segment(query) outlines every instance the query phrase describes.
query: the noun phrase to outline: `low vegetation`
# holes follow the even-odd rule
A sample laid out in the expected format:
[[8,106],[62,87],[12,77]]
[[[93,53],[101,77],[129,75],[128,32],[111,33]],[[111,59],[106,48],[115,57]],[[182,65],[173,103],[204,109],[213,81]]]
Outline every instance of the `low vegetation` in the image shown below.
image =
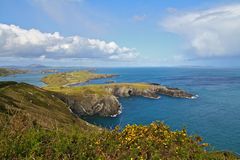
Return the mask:
[[112,95],[111,90],[115,88],[135,88],[140,90],[144,90],[153,87],[149,84],[145,83],[113,83],[111,84],[94,84],[85,86],[69,87],[50,86],[44,87],[45,89],[56,92],[63,93],[67,95],[80,95],[95,94],[99,96],[108,95]]
[[27,72],[28,71],[15,69],[4,68],[0,68],[0,76],[5,76],[17,74],[22,74]]
[[232,154],[223,152],[213,152],[204,150],[209,145],[205,143],[201,143],[201,138],[196,136],[188,136],[185,129],[178,131],[171,131],[169,127],[159,122],[155,122],[147,126],[138,126],[136,125],[128,126],[122,130],[116,129],[111,131],[105,130],[101,132],[85,132],[78,126],[73,125],[66,130],[66,128],[59,128],[45,129],[38,125],[27,116],[22,114],[17,114],[6,120],[0,125],[0,158],[3,159],[84,159],[106,159],[110,160],[141,159],[150,159],[181,160],[185,159],[202,160],[234,160],[238,158]]
[[113,76],[115,75],[105,74],[98,74],[88,71],[77,71],[73,72],[67,72],[52,74],[45,77],[41,80],[49,86],[65,86],[73,84],[86,82],[93,79],[108,78]]

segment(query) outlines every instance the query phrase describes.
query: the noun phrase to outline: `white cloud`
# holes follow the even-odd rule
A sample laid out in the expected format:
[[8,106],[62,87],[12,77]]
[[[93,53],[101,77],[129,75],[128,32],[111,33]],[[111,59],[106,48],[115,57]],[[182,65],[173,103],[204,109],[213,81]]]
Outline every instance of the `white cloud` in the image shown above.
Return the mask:
[[14,25],[0,24],[0,57],[15,57],[34,58],[38,58],[42,59],[49,58],[55,59],[64,58],[95,58],[115,60],[130,60],[135,59],[138,53],[133,49],[128,48],[124,47],[120,47],[114,42],[106,42],[101,40],[95,39],[91,39],[83,38],[79,36],[73,36],[67,37],[61,36],[58,32],[52,33],[43,33],[38,30],[34,29],[26,30]]
[[221,6],[209,9],[197,11],[189,12],[182,13],[178,12],[160,22],[160,26],[164,27],[168,31],[179,35],[186,39],[189,45],[190,49],[200,57],[216,57],[233,56],[240,55],[240,44],[239,46],[240,38],[240,4]]

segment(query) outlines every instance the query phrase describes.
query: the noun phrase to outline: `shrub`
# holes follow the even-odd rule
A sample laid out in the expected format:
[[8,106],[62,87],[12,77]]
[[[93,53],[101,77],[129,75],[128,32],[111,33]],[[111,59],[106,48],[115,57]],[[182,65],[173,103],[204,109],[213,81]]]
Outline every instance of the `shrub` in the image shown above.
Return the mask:
[[160,122],[155,122],[147,126],[128,125],[122,130],[117,127],[111,131],[105,130],[101,132],[89,133],[85,133],[77,126],[72,126],[68,129],[64,128],[45,129],[38,125],[35,121],[31,121],[24,116],[15,116],[7,121],[7,123],[1,123],[0,132],[0,158],[3,159],[110,159],[165,159],[174,160],[191,159],[195,160],[202,159],[237,159],[232,154],[217,152],[209,152],[205,150],[207,144],[201,142],[201,138],[197,136],[188,136],[185,129],[178,131],[171,131],[169,127]]

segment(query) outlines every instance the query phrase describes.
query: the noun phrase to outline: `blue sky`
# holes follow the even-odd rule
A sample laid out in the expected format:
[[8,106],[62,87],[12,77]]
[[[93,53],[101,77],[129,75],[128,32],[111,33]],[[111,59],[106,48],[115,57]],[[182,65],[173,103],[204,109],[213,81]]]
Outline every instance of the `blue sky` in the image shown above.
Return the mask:
[[147,2],[146,0],[72,0],[20,0],[0,0],[0,61],[1,65],[14,65],[12,64],[24,65],[35,63],[58,65],[118,66],[180,66],[184,65],[203,66],[240,66],[240,45],[238,45],[240,34],[238,30],[240,26],[240,2],[232,0],[200,0],[152,0]]

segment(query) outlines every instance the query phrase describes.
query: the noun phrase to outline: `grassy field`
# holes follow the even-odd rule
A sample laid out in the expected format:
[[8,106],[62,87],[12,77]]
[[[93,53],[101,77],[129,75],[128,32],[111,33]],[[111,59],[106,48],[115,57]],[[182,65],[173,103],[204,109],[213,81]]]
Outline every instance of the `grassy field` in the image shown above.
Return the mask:
[[118,88],[123,88],[121,87],[128,88],[135,88],[140,90],[144,90],[153,87],[149,84],[145,83],[114,83],[112,84],[93,84],[85,86],[69,87],[50,86],[44,87],[47,91],[48,90],[56,92],[63,93],[67,95],[71,95],[82,94],[86,95],[89,94],[96,94],[100,96],[107,95],[112,95],[111,90],[111,89]]
[[65,86],[73,84],[86,82],[90,80],[95,79],[106,78],[114,76],[115,75],[105,74],[98,74],[88,71],[77,71],[73,72],[68,72],[52,74],[45,77],[41,80],[49,86]]
[[52,74],[47,76],[42,79],[42,81],[46,83],[47,85],[44,89],[62,94],[69,96],[73,96],[83,102],[84,100],[88,98],[88,95],[94,95],[94,97],[96,97],[101,98],[101,97],[113,95],[112,90],[112,89],[117,88],[135,88],[140,90],[144,90],[150,88],[151,86],[150,84],[142,83],[123,83],[101,84],[92,84],[84,86],[77,86],[73,87],[69,86],[69,84],[80,83],[85,82],[92,79],[97,79],[102,78],[111,77],[114,75],[104,74],[97,74],[87,71],[79,71],[75,72],[71,72]]

